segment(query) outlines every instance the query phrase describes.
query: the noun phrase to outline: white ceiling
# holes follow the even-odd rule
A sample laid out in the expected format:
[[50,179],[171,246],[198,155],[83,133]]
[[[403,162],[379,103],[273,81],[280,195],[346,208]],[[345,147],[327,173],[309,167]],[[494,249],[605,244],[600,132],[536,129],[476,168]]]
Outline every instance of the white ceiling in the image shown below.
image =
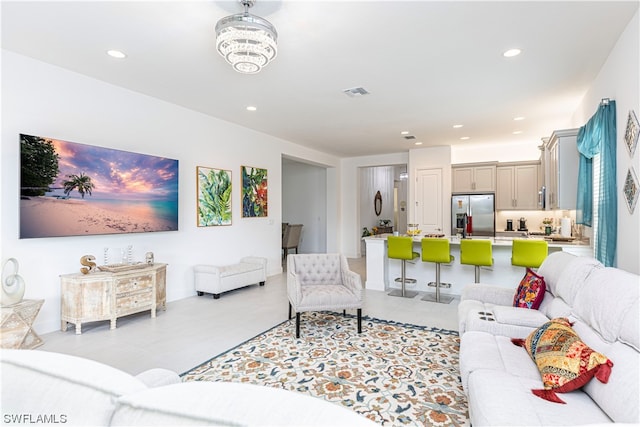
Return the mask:
[[[467,1],[258,1],[250,12],[273,22],[279,34],[279,53],[274,62],[257,75],[238,75],[215,51],[214,25],[220,18],[243,10],[236,1],[75,1],[11,2],[2,0],[2,47],[49,63],[315,149],[343,157],[400,152],[416,147],[399,134],[406,129],[424,145],[533,142],[569,124],[572,115],[618,38],[638,8],[639,1],[501,2]],[[351,99],[341,92],[351,87],[363,87],[372,94]],[[119,49],[129,54],[126,60],[116,60],[105,55],[107,49]],[[518,58],[504,58],[501,52],[516,46],[524,51]],[[247,105],[257,106],[257,112],[245,111]],[[515,116],[526,116],[525,121],[513,122]],[[465,125],[455,130],[453,124]]]

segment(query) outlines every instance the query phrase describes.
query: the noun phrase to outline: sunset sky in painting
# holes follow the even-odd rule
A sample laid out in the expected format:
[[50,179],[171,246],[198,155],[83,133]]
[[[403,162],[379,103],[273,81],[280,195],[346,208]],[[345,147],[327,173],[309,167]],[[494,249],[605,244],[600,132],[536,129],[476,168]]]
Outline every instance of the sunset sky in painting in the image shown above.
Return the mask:
[[[68,175],[84,173],[90,177],[95,186],[92,192],[92,198],[97,199],[161,200],[177,200],[178,184],[178,161],[165,158],[57,140],[51,140],[59,157],[59,173],[52,188],[61,188]],[[74,190],[71,195],[78,195]]]

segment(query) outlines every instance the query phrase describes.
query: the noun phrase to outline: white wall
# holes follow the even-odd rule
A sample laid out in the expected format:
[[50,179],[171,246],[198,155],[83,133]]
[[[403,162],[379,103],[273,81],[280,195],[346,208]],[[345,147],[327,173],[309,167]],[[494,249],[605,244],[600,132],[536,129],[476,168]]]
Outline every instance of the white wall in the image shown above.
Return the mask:
[[282,165],[282,221],[292,224],[303,224],[299,248],[298,253],[322,253],[327,251],[327,172],[326,168],[290,160],[283,160]]
[[[34,325],[38,333],[44,333],[60,328],[59,274],[77,272],[81,255],[94,254],[99,260],[104,247],[120,247],[133,244],[135,258],[140,261],[146,251],[154,251],[156,261],[168,263],[167,294],[169,302],[195,294],[191,267],[198,263],[221,264],[236,262],[243,255],[254,255],[268,257],[268,275],[281,272],[281,156],[285,155],[328,166],[326,194],[331,195],[326,207],[327,227],[331,234],[327,236],[328,250],[336,250],[340,242],[337,229],[339,208],[339,160],[335,157],[263,134],[19,55],[2,50],[2,144],[0,153],[2,205],[0,248],[3,261],[11,256],[18,259],[27,287],[25,298],[46,300]],[[24,133],[178,159],[180,163],[179,186],[179,231],[136,234],[18,240],[19,162],[19,133]],[[233,226],[200,228],[196,227],[196,197],[195,170],[198,165],[232,170],[234,196],[232,200]],[[240,165],[249,165],[268,169],[269,191],[269,216],[265,218],[241,218],[240,187]]]
[[[505,162],[539,160],[541,153],[538,146],[542,144],[541,139],[534,140],[530,141],[510,144],[506,145],[502,144],[483,144],[465,145],[459,144],[451,147],[451,160],[452,164],[465,163],[492,162],[492,161]],[[552,128],[546,136],[550,136],[553,130]]]
[[442,225],[444,234],[448,234],[451,215],[451,185],[452,181],[451,174],[451,146],[437,146],[428,148],[412,149],[409,153],[409,166],[410,176],[408,182],[408,223],[416,223],[416,212],[415,214],[416,196],[415,179],[418,169],[442,168],[442,196],[443,200]]
[[637,204],[634,213],[630,214],[624,199],[623,190],[624,180],[630,167],[635,168],[636,174],[640,173],[640,146],[636,150],[634,156],[630,157],[624,142],[624,135],[629,112],[632,108],[640,117],[640,52],[639,44],[640,36],[640,23],[639,12],[637,12],[624,31],[580,105],[574,116],[572,127],[579,127],[585,124],[596,111],[602,98],[609,98],[616,101],[617,133],[617,176],[618,218],[617,255],[616,266],[628,271],[640,274],[640,203]]

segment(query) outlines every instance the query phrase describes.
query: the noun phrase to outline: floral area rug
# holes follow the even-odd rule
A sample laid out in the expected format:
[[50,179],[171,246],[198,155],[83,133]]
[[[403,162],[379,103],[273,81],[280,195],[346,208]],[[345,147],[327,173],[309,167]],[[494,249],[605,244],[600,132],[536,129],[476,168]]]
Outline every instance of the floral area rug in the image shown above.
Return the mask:
[[462,388],[458,366],[459,337],[457,332],[363,317],[362,334],[357,334],[355,316],[325,312],[302,313],[300,340],[295,338],[295,319],[287,321],[183,374],[183,381],[219,381],[242,382],[280,388],[306,394],[344,406],[384,426],[451,426],[468,425],[467,402]]

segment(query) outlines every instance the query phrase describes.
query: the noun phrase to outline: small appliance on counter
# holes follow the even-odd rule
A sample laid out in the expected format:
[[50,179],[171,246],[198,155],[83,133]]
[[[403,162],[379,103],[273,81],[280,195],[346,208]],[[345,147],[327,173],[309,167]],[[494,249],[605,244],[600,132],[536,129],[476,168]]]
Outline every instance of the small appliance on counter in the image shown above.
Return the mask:
[[505,231],[514,231],[513,228],[513,220],[511,219],[507,219],[506,222],[506,227]]
[[527,221],[524,217],[521,217],[518,222],[519,222],[518,231],[528,231],[526,224],[526,220]]

